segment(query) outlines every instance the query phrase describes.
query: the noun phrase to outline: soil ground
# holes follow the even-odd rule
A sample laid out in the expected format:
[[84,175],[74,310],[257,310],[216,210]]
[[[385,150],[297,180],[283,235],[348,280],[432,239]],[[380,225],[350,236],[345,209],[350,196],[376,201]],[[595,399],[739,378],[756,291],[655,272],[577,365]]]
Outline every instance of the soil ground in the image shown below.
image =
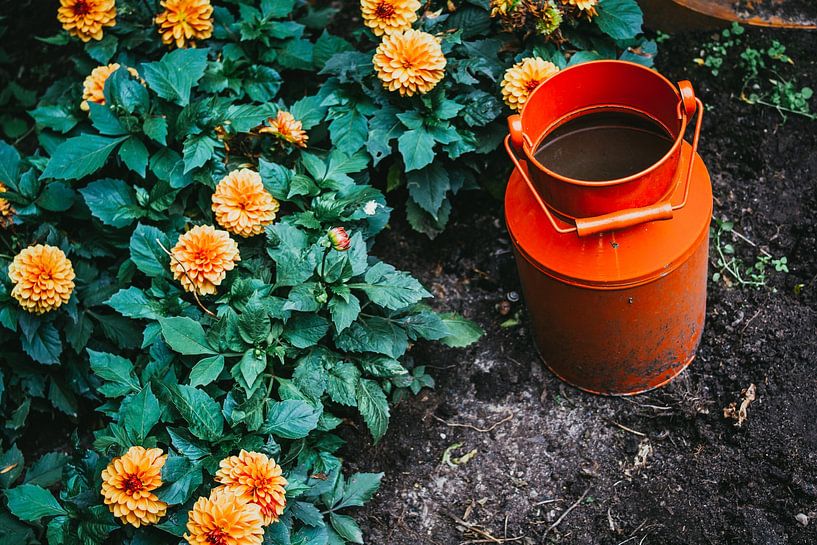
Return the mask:
[[[817,538],[817,308],[817,122],[791,115],[785,123],[775,110],[739,101],[741,75],[728,62],[717,79],[692,61],[710,34],[677,35],[661,45],[656,67],[673,80],[690,79],[707,107],[700,151],[712,175],[716,217],[734,221],[736,230],[776,257],[786,255],[790,273],[770,272],[768,285],[757,290],[710,280],[706,327],[696,362],[665,388],[632,398],[595,397],[565,385],[543,368],[534,351],[522,300],[513,302],[520,290],[500,204],[481,193],[458,197],[451,226],[432,243],[410,230],[396,212],[392,229],[379,240],[376,254],[420,277],[434,291],[438,308],[459,311],[483,326],[487,335],[477,344],[463,351],[420,345],[412,349],[416,363],[432,367],[437,387],[396,406],[388,434],[379,445],[368,444],[362,432],[344,451],[355,470],[386,471],[381,491],[361,515],[368,543],[382,545],[491,543],[534,544],[815,544]],[[817,34],[747,31],[745,42],[757,47],[779,39],[796,62],[788,74],[817,89]],[[753,383],[758,396],[741,428],[722,413]],[[742,240],[725,237],[746,261],[753,262],[758,250]],[[442,462],[447,450],[454,459],[473,451],[475,456],[454,466]],[[520,325],[500,326],[519,312]],[[511,304],[508,316],[498,312],[504,300]]]

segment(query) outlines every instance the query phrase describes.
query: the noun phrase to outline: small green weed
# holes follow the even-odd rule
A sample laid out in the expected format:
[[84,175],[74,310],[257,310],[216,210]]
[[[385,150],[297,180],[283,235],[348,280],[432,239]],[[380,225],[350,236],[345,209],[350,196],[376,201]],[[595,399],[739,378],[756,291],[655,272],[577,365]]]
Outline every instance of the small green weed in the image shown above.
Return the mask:
[[760,247],[759,253],[752,264],[748,264],[736,255],[735,247],[730,243],[723,240],[725,233],[731,233],[733,240],[739,239],[754,247],[758,246],[743,235],[734,230],[733,222],[715,219],[715,224],[712,228],[711,234],[714,247],[717,253],[717,265],[719,269],[712,276],[712,280],[718,283],[722,278],[727,285],[737,284],[741,286],[758,288],[767,285],[769,279],[768,274],[771,266],[777,272],[789,273],[787,258],[784,256],[776,258]]
[[794,61],[786,52],[786,47],[777,40],[773,40],[768,48],[758,48],[744,45],[742,39],[745,30],[735,22],[729,29],[725,29],[717,39],[706,43],[702,47],[700,56],[694,60],[698,65],[708,68],[713,76],[718,76],[723,68],[729,51],[734,47],[745,47],[739,54],[740,61],[737,67],[741,71],[742,85],[739,96],[744,102],[774,108],[785,121],[788,114],[800,115],[812,120],[817,119],[817,114],[812,113],[809,102],[814,93],[810,87],[798,85],[796,81],[783,77],[776,68],[783,64],[793,65]]

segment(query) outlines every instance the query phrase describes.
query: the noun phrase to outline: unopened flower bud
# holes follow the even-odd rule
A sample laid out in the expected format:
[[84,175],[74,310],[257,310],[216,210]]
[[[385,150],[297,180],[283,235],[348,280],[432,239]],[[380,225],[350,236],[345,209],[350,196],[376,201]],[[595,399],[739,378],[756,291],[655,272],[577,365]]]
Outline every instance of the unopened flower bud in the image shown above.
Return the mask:
[[327,235],[334,249],[338,251],[347,251],[351,245],[351,241],[349,235],[343,227],[335,227],[328,231]]

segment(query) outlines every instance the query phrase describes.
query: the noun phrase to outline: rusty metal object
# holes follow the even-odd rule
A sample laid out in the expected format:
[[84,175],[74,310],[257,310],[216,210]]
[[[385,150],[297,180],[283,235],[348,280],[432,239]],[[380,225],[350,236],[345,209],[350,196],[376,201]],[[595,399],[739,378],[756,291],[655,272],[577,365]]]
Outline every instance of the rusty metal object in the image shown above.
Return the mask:
[[745,25],[779,28],[809,30],[817,30],[817,15],[797,13],[786,0],[774,0],[776,13],[765,12],[752,4],[742,8],[736,0],[640,0],[649,27],[670,31],[716,28],[734,22]]
[[[505,196],[506,221],[514,245],[519,273],[531,319],[535,344],[547,366],[560,378],[584,390],[600,394],[631,395],[659,386],[671,379],[692,361],[702,334],[705,311],[709,228],[712,206],[710,178],[696,151],[703,107],[686,81],[677,89],[662,76],[646,69],[640,78],[632,64],[615,61],[600,61],[569,68],[546,81],[533,93],[520,118],[511,118],[512,134],[521,124],[523,134],[506,138],[507,149],[517,167],[511,177]],[[664,159],[661,168],[649,168],[626,182],[647,186],[609,195],[615,209],[600,216],[584,217],[579,213],[597,214],[599,201],[588,201],[582,193],[592,194],[597,188],[559,179],[544,190],[534,180],[542,166],[532,161],[524,147],[541,140],[544,132],[561,122],[542,112],[542,104],[564,103],[551,113],[564,116],[594,108],[631,108],[660,121],[681,138]],[[573,195],[574,215],[559,213],[551,205],[551,198],[563,205],[565,192]],[[683,140],[683,128],[697,111],[696,128],[692,146]],[[565,93],[560,78],[575,91]],[[643,202],[642,195],[651,194],[653,202]]]

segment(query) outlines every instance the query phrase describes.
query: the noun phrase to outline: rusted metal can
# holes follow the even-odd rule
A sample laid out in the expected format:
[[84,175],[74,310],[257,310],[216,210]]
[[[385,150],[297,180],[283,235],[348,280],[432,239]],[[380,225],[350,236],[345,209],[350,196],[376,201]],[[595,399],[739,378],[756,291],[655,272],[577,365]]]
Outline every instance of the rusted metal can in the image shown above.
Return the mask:
[[[510,178],[505,197],[506,222],[514,245],[518,269],[537,347],[544,362],[558,377],[583,390],[599,394],[630,395],[661,386],[683,370],[693,359],[701,337],[705,314],[709,226],[713,204],[709,175],[697,152],[703,106],[687,81],[676,87],[656,72],[623,61],[599,61],[571,67],[550,78],[534,91],[520,116],[511,116],[505,145],[516,167]],[[538,143],[552,130],[570,119],[596,109],[632,109],[661,123],[674,138],[671,150],[655,165],[625,179],[590,182],[569,179],[547,170],[532,157]],[[684,141],[684,129],[697,111],[697,117],[692,146]]]

